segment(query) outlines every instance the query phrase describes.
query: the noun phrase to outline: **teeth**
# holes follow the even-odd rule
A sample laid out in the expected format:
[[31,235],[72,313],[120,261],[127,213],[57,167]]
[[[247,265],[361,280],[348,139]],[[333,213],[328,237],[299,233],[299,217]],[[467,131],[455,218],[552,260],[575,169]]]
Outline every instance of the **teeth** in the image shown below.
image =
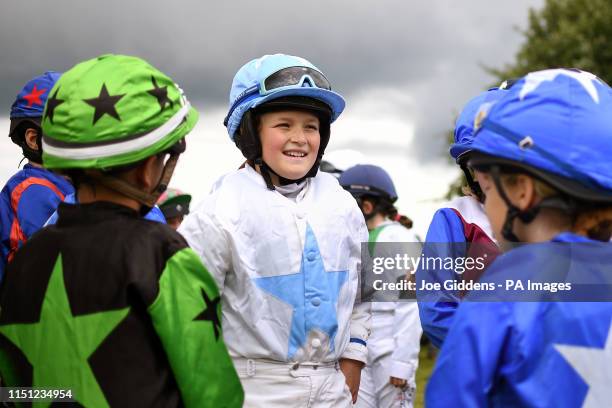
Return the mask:
[[285,152],[286,155],[294,157],[303,157],[307,154],[300,152]]

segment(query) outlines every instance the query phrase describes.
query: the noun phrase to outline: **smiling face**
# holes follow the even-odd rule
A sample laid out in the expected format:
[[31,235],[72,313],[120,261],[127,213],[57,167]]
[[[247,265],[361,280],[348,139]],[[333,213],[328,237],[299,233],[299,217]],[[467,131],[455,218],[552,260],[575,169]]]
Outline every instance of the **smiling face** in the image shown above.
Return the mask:
[[317,116],[309,112],[291,110],[265,113],[260,116],[259,132],[262,148],[262,157],[265,163],[280,176],[290,180],[296,180],[304,177],[313,166],[316,160],[320,145],[319,120]]

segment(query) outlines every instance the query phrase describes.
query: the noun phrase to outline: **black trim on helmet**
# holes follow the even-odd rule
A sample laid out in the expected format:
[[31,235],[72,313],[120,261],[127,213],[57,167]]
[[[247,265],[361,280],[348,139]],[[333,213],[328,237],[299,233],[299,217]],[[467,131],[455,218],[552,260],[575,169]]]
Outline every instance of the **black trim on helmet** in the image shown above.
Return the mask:
[[531,174],[536,177],[549,184],[561,192],[569,196],[582,201],[606,204],[612,204],[612,192],[601,188],[591,187],[587,187],[583,184],[572,179],[566,178],[535,167],[528,164],[479,152],[473,151],[468,162],[469,166],[473,168],[486,168],[495,165],[499,165],[503,169],[509,172],[519,170]]

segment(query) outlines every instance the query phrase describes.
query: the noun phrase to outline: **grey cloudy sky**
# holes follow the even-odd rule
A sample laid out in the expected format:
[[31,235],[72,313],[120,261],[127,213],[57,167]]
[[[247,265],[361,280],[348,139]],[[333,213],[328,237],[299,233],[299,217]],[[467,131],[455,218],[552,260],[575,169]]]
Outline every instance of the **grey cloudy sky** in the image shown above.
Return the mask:
[[[441,134],[451,125],[454,115],[465,101],[492,81],[479,64],[498,66],[511,61],[522,38],[513,27],[525,25],[528,7],[541,5],[542,0],[491,1],[487,0],[384,0],[376,1],[344,0],[313,0],[302,2],[275,0],[218,2],[194,1],[107,0],[103,1],[31,0],[24,2],[11,1],[4,4],[0,19],[0,110],[6,112],[17,90],[29,78],[47,69],[66,70],[77,62],[107,52],[133,54],[143,57],[175,79],[185,90],[192,101],[203,108],[224,106],[233,74],[245,61],[266,53],[283,52],[304,56],[325,72],[335,88],[346,97],[349,105],[357,97],[369,98],[371,93],[380,98],[386,114],[414,123],[417,136],[413,143],[419,160],[425,160],[443,145]],[[358,144],[369,144],[369,140],[360,140]],[[377,139],[386,135],[372,135]]]
[[[523,38],[515,27],[525,27],[529,7],[541,7],[543,0],[377,0],[312,0],[304,2],[275,0],[217,2],[197,0],[107,0],[103,1],[30,0],[4,2],[0,21],[0,133],[8,134],[8,121],[1,113],[6,112],[21,86],[32,77],[50,69],[64,71],[79,61],[109,52],[139,55],[171,76],[184,90],[201,114],[200,122],[189,138],[190,148],[182,157],[173,180],[174,185],[192,193],[197,203],[219,176],[236,168],[242,161],[240,153],[229,141],[222,122],[226,112],[229,88],[234,74],[242,64],[263,54],[281,52],[303,56],[318,66],[347,101],[347,109],[333,127],[328,152],[352,149],[363,153],[368,162],[382,166],[391,174],[399,194],[399,208],[415,219],[415,230],[424,235],[433,212],[458,171],[447,158],[446,133],[463,104],[494,81],[480,66],[500,67],[512,61]],[[0,182],[8,179],[15,171],[20,158],[17,149],[7,137],[0,137]]]

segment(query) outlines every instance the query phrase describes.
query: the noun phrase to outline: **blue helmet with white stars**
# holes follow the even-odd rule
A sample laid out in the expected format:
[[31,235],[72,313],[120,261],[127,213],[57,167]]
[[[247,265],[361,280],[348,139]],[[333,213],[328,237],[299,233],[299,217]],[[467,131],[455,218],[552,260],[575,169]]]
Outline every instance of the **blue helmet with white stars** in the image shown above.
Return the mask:
[[479,126],[482,119],[499,98],[500,99],[505,93],[507,89],[495,87],[483,92],[470,100],[463,108],[456,122],[454,132],[454,142],[450,148],[450,154],[458,163],[466,154],[471,151],[471,146],[474,140],[474,136]]
[[591,73],[574,69],[550,69],[531,73],[520,79],[492,108],[484,120],[471,146],[473,151],[469,163],[474,167],[495,165],[523,170],[545,181],[567,195],[584,201],[607,203],[612,202],[612,89]]

